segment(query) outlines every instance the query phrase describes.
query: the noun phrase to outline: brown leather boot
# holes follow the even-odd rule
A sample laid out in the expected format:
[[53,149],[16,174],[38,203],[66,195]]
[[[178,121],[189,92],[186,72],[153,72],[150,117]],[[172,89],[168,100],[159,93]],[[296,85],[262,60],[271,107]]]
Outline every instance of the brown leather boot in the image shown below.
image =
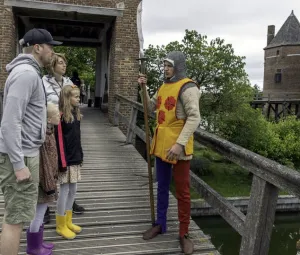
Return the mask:
[[184,237],[180,237],[180,246],[182,250],[182,251],[185,255],[189,255],[193,253],[194,247],[194,246],[188,234],[187,233]]
[[157,225],[149,229],[145,232],[144,231],[143,238],[144,240],[148,240],[152,239],[158,235],[159,233],[160,235],[162,230],[160,225]]

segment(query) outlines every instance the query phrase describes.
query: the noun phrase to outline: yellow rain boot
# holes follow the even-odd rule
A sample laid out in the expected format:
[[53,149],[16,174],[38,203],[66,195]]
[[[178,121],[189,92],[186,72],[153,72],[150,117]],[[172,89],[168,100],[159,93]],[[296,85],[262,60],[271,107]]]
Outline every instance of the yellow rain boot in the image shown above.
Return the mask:
[[76,236],[76,234],[68,228],[66,220],[66,216],[56,215],[56,232],[63,237],[67,239],[74,239]]
[[81,227],[76,225],[72,223],[72,210],[67,210],[66,213],[66,217],[67,227],[72,231],[76,233],[80,233],[82,230],[82,228]]

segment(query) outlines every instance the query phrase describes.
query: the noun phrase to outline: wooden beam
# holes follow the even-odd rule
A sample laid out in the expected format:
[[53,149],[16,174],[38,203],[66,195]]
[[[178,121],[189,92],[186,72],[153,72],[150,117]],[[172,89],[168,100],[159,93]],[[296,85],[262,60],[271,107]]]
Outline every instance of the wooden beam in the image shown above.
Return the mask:
[[42,18],[38,18],[30,17],[29,20],[30,22],[35,24],[38,23],[45,23],[53,25],[70,26],[74,27],[93,28],[103,28],[105,27],[103,23],[98,23],[98,24],[93,22],[72,20],[54,20],[50,18],[46,17]]
[[243,236],[247,231],[244,224],[246,216],[238,209],[223,197],[214,190],[200,178],[195,174],[191,170],[190,172],[191,180],[191,184],[194,189],[215,209],[216,209],[221,216],[241,235]]
[[[89,36],[91,36],[93,32],[93,28],[91,26],[89,29]],[[99,35],[99,32],[98,33]]]
[[[124,123],[127,127],[127,128],[131,130],[133,134],[138,136],[140,139],[146,143],[146,135],[144,131],[135,124],[130,124],[130,122],[127,118],[127,117],[123,115],[119,112],[115,112],[115,116],[120,120],[118,121]],[[152,142],[152,138],[150,136],[150,142]]]
[[300,173],[292,169],[282,165],[270,159],[264,157],[226,140],[218,137],[216,135],[208,133],[207,131],[198,128],[194,134],[195,140],[199,141],[200,143],[216,150],[228,159],[259,177],[279,188],[300,197]]
[[269,100],[267,99],[257,100],[253,100],[252,103],[257,104],[261,104],[270,103],[272,104],[277,103],[282,104],[286,102],[291,103],[298,103],[300,102],[300,98],[296,98],[294,99],[288,99],[284,100],[278,99],[273,99]]
[[70,4],[57,3],[43,2],[39,1],[23,0],[4,0],[4,6],[18,7],[30,9],[36,9],[50,11],[50,10],[54,11],[63,12],[72,12],[86,14],[94,15],[111,16],[118,17],[123,16],[123,9],[117,8],[110,8],[91,6],[74,5]]
[[268,103],[267,117],[269,119],[270,119],[271,109],[271,105],[272,104]]
[[84,33],[84,27],[81,26],[80,29],[80,34],[79,32],[80,36]]
[[57,21],[55,20],[66,21],[72,21],[85,22],[94,23],[94,25],[97,25],[103,23],[108,23],[112,22],[115,18],[116,17],[104,16],[100,16],[84,14],[77,15],[76,19],[75,17],[74,19],[73,15],[67,15],[69,14],[64,12],[50,11],[46,13],[39,10],[25,9],[14,7],[13,10],[16,15],[20,17],[41,18],[45,19],[45,18],[51,21]]
[[98,42],[99,43],[87,42],[80,42],[72,41],[74,42],[70,41],[64,41],[63,44],[63,46],[78,47],[83,48],[81,47],[92,48],[96,48],[100,46],[102,45]]
[[106,34],[107,34],[107,32],[111,25],[111,23],[106,23],[103,28],[99,34],[99,38],[100,42],[103,42],[104,39]]
[[[119,125],[119,117],[120,103],[121,103],[120,100],[117,99],[116,102],[114,114],[114,125],[117,126]],[[129,120],[128,123],[129,125]]]
[[98,39],[89,38],[85,38],[75,37],[66,38],[63,36],[54,36],[56,35],[53,36],[54,40],[62,41],[63,43],[63,41],[74,42],[81,42],[85,43],[83,42],[90,43],[97,43],[101,44],[100,43]]
[[[124,101],[128,103],[133,107],[142,112],[145,111],[142,109],[144,109],[142,104],[129,99],[124,96],[123,96],[119,94],[117,94],[116,97],[118,99]],[[149,117],[154,118],[157,116],[153,113],[149,113]]]
[[134,136],[135,135],[133,130],[136,126],[136,123],[138,111],[136,108],[132,107],[131,111],[130,122],[128,126],[126,138],[126,143],[130,144],[131,143],[132,143]]
[[268,254],[270,241],[272,233],[273,225],[275,217],[276,206],[279,192],[278,188],[258,177],[254,175],[251,191],[251,195],[248,208],[245,225],[246,230],[242,238],[240,253],[240,255],[263,255]]

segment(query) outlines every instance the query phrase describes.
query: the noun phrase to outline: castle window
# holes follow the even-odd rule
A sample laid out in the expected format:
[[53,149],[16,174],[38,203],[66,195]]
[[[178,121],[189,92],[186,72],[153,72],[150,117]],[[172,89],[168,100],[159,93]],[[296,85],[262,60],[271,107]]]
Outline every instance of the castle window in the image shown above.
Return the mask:
[[281,69],[277,69],[277,72],[275,74],[275,83],[281,83],[282,77]]
[[281,51],[277,50],[276,55],[279,56],[280,52]]

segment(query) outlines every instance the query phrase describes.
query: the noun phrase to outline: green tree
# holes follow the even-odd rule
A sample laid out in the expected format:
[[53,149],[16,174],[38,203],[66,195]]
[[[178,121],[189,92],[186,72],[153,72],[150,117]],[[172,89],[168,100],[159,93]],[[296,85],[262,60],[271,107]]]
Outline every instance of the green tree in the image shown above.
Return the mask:
[[295,116],[290,116],[280,120],[277,124],[276,122],[272,122],[270,128],[276,134],[278,138],[278,144],[276,144],[276,148],[273,148],[272,153],[270,153],[270,157],[284,164],[288,165],[292,167],[300,168],[300,141],[299,137],[300,131],[300,123]]
[[67,59],[67,71],[66,75],[70,77],[72,76],[72,71],[77,70],[81,79],[83,79],[85,83],[86,84],[90,85],[92,90],[94,90],[95,84],[96,57],[96,49],[94,48],[79,47],[59,46],[60,47],[55,47],[55,52],[62,53],[64,53]]
[[226,118],[225,117],[219,126],[218,133],[224,138],[232,142],[259,154],[274,160],[289,167],[298,168],[300,167],[300,142],[298,138],[300,130],[300,123],[295,116],[290,116],[277,122],[270,122],[261,114],[261,110],[257,109],[258,110],[253,109],[249,104],[242,104],[237,111],[228,114]]
[[253,92],[254,98],[255,99],[257,100],[262,99],[263,95],[263,93],[259,86],[256,84],[255,84],[253,88]]
[[167,53],[165,46],[157,46],[149,45],[148,49],[145,50],[145,55],[148,59],[146,66],[147,72],[147,76],[149,88],[149,92],[150,96],[152,96],[162,84],[163,80],[164,73],[162,61],[165,57]]

